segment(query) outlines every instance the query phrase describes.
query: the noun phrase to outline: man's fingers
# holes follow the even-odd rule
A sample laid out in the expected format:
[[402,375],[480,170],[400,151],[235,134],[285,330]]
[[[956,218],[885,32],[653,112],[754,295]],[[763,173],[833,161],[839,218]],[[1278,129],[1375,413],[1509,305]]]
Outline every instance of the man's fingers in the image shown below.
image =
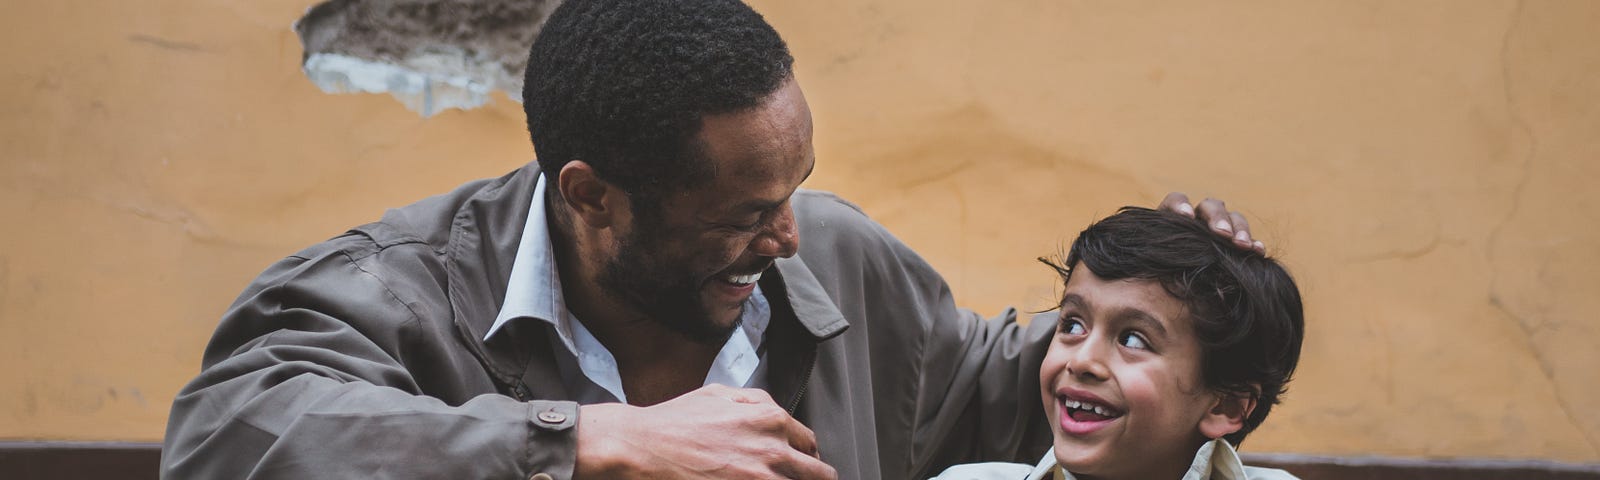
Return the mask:
[[785,458],[772,466],[774,472],[788,479],[805,480],[837,480],[837,474],[835,469],[814,456],[808,456],[792,451]]
[[1223,236],[1231,238],[1234,232],[1234,228],[1231,221],[1231,217],[1223,201],[1208,197],[1197,206],[1197,217],[1216,233]]
[[1214,233],[1230,240],[1236,247],[1249,250],[1265,253],[1265,247],[1262,242],[1254,238],[1247,220],[1242,214],[1227,210],[1226,204],[1220,200],[1212,198],[1207,198],[1196,206],[1196,217],[1206,224]]
[[730,387],[718,384],[710,384],[692,392],[688,395],[700,394],[723,398],[737,403],[752,404],[769,404],[776,405],[776,403],[767,392],[759,389],[740,388]]
[[1234,232],[1232,237],[1235,244],[1241,248],[1249,249],[1253,248],[1253,239],[1251,235],[1248,223],[1244,216],[1237,212],[1228,212],[1230,217]]
[[815,457],[819,456],[816,437],[813,431],[785,413],[786,420],[783,424],[782,431],[790,446],[802,453]]
[[1170,192],[1162,201],[1158,207],[1159,210],[1176,212],[1191,217],[1195,216],[1195,211],[1187,196],[1183,193],[1179,192]]
[[757,389],[744,389],[734,389],[731,393],[730,398],[739,403],[754,404],[763,404],[775,406],[777,405],[775,401],[767,392]]

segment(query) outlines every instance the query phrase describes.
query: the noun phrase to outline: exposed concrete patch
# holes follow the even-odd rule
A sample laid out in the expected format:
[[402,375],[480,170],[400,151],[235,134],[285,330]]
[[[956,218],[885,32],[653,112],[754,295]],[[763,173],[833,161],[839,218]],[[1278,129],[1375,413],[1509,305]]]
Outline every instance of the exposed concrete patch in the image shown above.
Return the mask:
[[528,48],[559,0],[330,0],[313,7],[293,25],[304,47],[303,69],[307,76],[326,93],[388,93],[425,117],[449,108],[470,109],[487,103],[491,91],[498,89],[519,101]]

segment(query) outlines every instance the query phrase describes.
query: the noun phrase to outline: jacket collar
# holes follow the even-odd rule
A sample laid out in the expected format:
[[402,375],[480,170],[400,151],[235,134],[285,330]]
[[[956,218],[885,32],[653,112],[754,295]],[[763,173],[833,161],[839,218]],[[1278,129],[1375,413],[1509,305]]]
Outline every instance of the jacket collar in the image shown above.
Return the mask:
[[[531,364],[536,363],[530,353],[511,341],[501,341],[518,335],[497,335],[489,341],[485,340],[500,311],[540,173],[536,161],[530,163],[483,186],[456,210],[445,252],[449,298],[459,333],[472,351],[489,366],[490,373],[509,385],[518,385]],[[802,259],[794,257],[775,261],[785,294],[796,319],[817,342],[837,335],[848,327],[848,322]]]
[[485,342],[485,338],[501,307],[529,209],[538,172],[537,163],[530,163],[483,186],[459,207],[452,219],[449,238],[445,250],[448,293],[455,322],[463,341],[471,351],[483,361],[491,374],[506,385],[518,385],[529,358],[517,348],[507,348],[504,342]]
[[817,340],[824,340],[840,334],[849,326],[848,322],[803,260],[798,255],[793,257],[778,259],[775,264],[785,288],[786,297],[799,323]]

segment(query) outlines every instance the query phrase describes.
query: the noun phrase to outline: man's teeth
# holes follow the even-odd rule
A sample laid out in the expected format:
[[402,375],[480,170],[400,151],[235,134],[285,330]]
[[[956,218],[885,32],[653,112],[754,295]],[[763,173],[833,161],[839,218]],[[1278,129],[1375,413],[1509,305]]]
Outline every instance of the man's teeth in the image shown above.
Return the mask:
[[761,272],[748,275],[732,275],[725,278],[726,282],[741,285],[749,284],[755,282],[761,278]]

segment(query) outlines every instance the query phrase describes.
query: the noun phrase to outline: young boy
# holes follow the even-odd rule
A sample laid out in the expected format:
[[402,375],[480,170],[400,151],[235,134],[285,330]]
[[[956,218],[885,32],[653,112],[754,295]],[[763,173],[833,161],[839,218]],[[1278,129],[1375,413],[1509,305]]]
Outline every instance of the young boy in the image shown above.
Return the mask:
[[1054,340],[1041,366],[1042,399],[1054,436],[1054,447],[1036,467],[1001,463],[957,465],[943,472],[937,479],[1174,479],[1197,480],[1294,479],[1287,472],[1243,466],[1233,447],[1260,424],[1283,392],[1297,364],[1304,331],[1301,300],[1294,281],[1281,265],[1259,253],[1238,249],[1214,235],[1199,221],[1172,213],[1129,207],[1087,228],[1075,241],[1063,264],[1041,258],[1059,272],[1065,282]]

